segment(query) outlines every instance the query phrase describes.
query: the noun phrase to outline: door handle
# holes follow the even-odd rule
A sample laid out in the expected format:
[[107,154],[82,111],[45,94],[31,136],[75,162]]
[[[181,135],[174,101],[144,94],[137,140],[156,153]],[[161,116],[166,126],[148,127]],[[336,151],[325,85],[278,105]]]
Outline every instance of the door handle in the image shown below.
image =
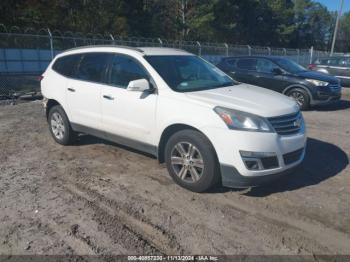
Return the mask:
[[103,98],[110,100],[114,100],[114,97],[113,97],[109,95],[103,95]]
[[75,89],[73,88],[68,88],[67,90],[71,92],[75,92]]

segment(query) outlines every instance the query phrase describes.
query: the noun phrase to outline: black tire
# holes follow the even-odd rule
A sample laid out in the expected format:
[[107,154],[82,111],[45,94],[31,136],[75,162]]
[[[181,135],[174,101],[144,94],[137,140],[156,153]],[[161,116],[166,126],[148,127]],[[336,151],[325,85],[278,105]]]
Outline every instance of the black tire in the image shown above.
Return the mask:
[[[49,126],[50,132],[52,136],[56,142],[62,145],[69,145],[74,143],[76,139],[76,132],[72,129],[68,118],[64,110],[60,105],[55,105],[57,106],[54,106],[49,110],[48,119]],[[62,124],[64,132],[60,133],[63,136],[55,134],[54,122],[57,117],[57,116],[61,116]]]
[[[309,109],[310,105],[310,98],[308,92],[301,88],[293,88],[287,92],[287,96],[291,97],[291,98],[295,99],[299,106],[301,110],[305,110]],[[298,99],[299,98],[301,99]]]
[[[193,130],[182,130],[172,135],[167,142],[165,149],[165,159],[167,168],[169,173],[175,182],[181,186],[193,192],[204,192],[218,184],[220,177],[217,158],[213,147],[208,139],[200,132]],[[188,153],[190,145],[194,146],[191,148],[195,155],[190,158],[185,160],[180,155],[176,157],[179,142]],[[171,157],[181,159],[181,161],[188,161],[186,164],[187,172],[184,179],[180,178],[179,174],[184,166],[183,164],[173,165]],[[203,168],[197,166],[202,158]],[[198,176],[192,176],[193,173],[201,174]],[[199,179],[195,181],[192,177],[199,177]]]

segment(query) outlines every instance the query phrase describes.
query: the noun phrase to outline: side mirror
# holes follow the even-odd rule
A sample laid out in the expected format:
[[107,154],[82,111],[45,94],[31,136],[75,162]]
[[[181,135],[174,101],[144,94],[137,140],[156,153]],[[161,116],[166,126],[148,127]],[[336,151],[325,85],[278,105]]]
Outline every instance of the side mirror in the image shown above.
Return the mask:
[[139,79],[131,81],[130,81],[126,89],[126,90],[130,91],[134,91],[143,92],[149,90],[150,90],[150,85],[148,80],[144,79]]
[[279,68],[273,68],[272,71],[273,74],[276,75],[282,75],[283,73],[283,71]]

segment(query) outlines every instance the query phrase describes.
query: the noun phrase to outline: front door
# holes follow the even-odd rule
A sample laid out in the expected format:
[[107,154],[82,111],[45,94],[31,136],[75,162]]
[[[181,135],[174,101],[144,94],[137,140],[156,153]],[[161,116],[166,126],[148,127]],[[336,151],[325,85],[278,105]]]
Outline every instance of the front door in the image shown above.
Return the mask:
[[[111,136],[112,140],[116,140],[125,138],[124,144],[136,142],[140,144],[152,144],[152,136],[155,126],[157,94],[153,92],[148,92],[128,91],[126,89],[130,81],[140,79],[145,79],[150,80],[150,77],[144,67],[137,61],[133,58],[125,55],[114,55],[112,59],[110,67],[108,84],[103,87],[101,95],[102,101],[102,125],[107,134]],[[137,145],[130,144],[130,146],[137,147]],[[146,151],[149,149],[141,148]]]
[[[267,59],[262,58],[258,58],[257,61],[257,72],[255,78],[256,76],[256,85],[275,91],[280,92],[282,92],[284,89],[288,84],[286,80],[286,76],[282,74],[282,70],[278,65]],[[273,71],[277,69],[281,73],[277,73]]]

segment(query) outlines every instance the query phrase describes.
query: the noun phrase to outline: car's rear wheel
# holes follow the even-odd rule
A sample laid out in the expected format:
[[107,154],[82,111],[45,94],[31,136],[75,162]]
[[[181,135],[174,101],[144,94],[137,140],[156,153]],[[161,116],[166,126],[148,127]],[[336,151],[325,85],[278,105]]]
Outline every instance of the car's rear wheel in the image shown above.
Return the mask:
[[175,182],[183,187],[195,192],[202,192],[207,190],[216,185],[219,180],[218,163],[215,152],[209,140],[200,132],[193,130],[182,130],[171,136],[166,145],[165,152],[165,156],[167,168],[171,176]]
[[294,88],[287,92],[287,96],[291,97],[292,98],[296,101],[299,106],[301,110],[307,110],[310,106],[310,98],[308,93],[304,90],[300,88]]
[[71,144],[75,141],[76,135],[76,134],[72,129],[67,116],[63,109],[60,105],[55,105],[57,106],[54,106],[49,110],[48,119],[50,130],[52,136],[56,142],[63,145],[67,145]]

